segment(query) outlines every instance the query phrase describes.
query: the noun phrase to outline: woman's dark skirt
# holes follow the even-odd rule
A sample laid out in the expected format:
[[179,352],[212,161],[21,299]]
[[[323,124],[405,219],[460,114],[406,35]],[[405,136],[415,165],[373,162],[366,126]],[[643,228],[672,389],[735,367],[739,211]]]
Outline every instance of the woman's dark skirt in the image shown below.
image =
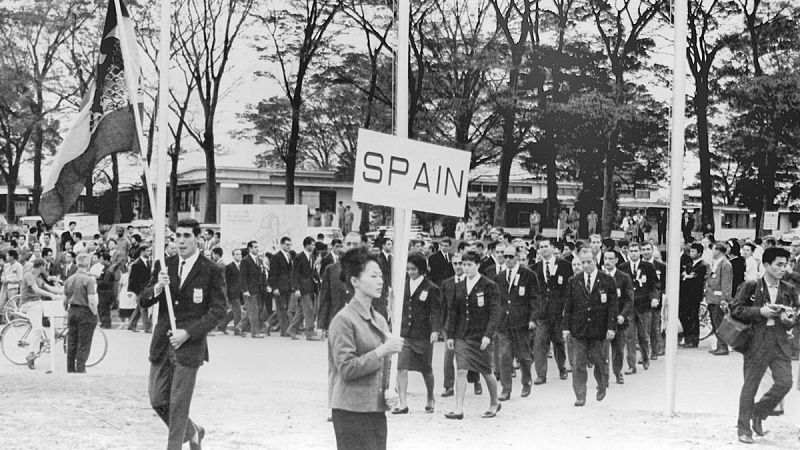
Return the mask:
[[424,374],[432,373],[433,344],[428,340],[409,339],[405,338],[403,348],[398,357],[398,369],[412,371],[420,372]]
[[385,413],[381,412],[355,412],[338,409],[332,409],[332,420],[336,437],[337,447],[340,450],[385,450],[387,442],[387,425]]
[[458,370],[471,370],[486,375],[491,375],[493,371],[492,363],[493,345],[491,342],[484,351],[480,349],[481,341],[475,341],[455,340],[455,346],[454,350],[455,356],[456,366]]

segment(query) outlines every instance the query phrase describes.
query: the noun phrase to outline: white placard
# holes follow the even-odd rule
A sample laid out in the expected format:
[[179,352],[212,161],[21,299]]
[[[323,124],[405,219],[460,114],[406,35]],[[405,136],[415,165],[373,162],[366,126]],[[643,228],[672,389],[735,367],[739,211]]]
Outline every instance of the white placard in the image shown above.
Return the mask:
[[289,236],[292,240],[292,249],[299,252],[302,247],[302,240],[306,237],[308,208],[304,205],[257,205],[223,204],[221,208],[220,226],[221,238],[221,247],[223,248],[225,261],[231,261],[231,253],[233,249],[246,247],[247,243],[252,240],[257,241],[261,251],[274,252],[273,245],[276,249],[282,236]]
[[764,211],[763,223],[762,228],[765,230],[769,230],[774,231],[778,230],[779,212],[775,211]]
[[463,216],[465,207],[471,156],[469,152],[448,148],[366,130],[360,128],[356,161],[353,200],[367,203],[454,216]]

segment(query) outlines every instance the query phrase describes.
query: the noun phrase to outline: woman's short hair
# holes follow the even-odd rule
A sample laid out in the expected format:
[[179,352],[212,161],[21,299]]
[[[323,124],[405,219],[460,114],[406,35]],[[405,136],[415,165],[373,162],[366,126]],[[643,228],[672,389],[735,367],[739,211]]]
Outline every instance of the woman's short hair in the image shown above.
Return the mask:
[[408,259],[408,263],[414,265],[418,270],[421,275],[424,275],[428,273],[428,267],[427,260],[424,255],[418,252],[409,254]]
[[351,277],[359,278],[370,261],[378,263],[376,256],[369,253],[367,249],[363,247],[357,247],[347,251],[342,257],[340,262],[342,268],[340,276],[341,281],[345,283],[349,288],[353,289],[353,286],[351,282]]

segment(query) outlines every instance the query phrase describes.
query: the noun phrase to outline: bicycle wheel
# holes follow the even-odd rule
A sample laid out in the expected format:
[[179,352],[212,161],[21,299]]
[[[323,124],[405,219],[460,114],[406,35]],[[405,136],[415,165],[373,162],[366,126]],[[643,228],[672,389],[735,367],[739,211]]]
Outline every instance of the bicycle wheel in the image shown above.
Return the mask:
[[16,319],[7,324],[0,333],[0,346],[5,357],[14,364],[19,365],[23,365],[27,363],[26,358],[30,352],[30,345],[28,340],[32,329],[30,322],[23,319]]
[[11,297],[6,303],[3,308],[3,316],[5,317],[6,323],[9,323],[15,319],[17,319],[19,315],[19,312],[21,296],[18,294]]
[[107,337],[102,329],[97,325],[94,330],[90,353],[86,363],[86,367],[92,367],[100,363],[106,355],[108,347]]
[[699,340],[704,340],[713,334],[713,327],[707,305],[705,302],[700,304],[699,316],[700,332]]

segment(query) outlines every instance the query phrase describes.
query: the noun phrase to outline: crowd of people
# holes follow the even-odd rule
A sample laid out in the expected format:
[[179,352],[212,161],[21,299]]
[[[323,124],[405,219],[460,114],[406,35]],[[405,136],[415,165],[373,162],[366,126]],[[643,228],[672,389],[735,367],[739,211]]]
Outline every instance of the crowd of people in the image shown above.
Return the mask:
[[[352,380],[371,374],[379,385],[389,381],[383,372],[388,355],[398,353],[398,401],[391,414],[408,414],[408,372],[421,372],[427,391],[425,412],[434,413],[436,400],[432,349],[437,340],[446,342],[441,397],[455,396],[455,408],[444,417],[461,421],[468,383],[477,396],[487,387],[490,402],[482,418],[496,417],[505,401],[510,400],[517,377],[523,398],[530,396],[533,386],[548,383],[548,358],[554,358],[560,381],[571,376],[576,408],[586,404],[589,368],[596,379],[596,401],[604,400],[611,382],[623,386],[626,377],[645,371],[664,354],[665,255],[654,242],[638,238],[616,241],[593,233],[588,240],[564,241],[539,235],[533,240],[514,238],[497,227],[484,240],[468,229],[458,241],[446,237],[436,242],[410,241],[401,324],[391,324],[391,282],[394,242],[384,231],[372,239],[355,232],[326,243],[323,235],[306,237],[296,250],[290,237],[282,237],[275,249],[253,240],[232,252],[226,264],[219,233],[209,229],[202,231],[167,236],[166,256],[188,253],[200,255],[213,267],[223,305],[209,329],[255,339],[275,334],[293,339],[321,340],[329,336],[330,404],[340,446],[355,445],[353,429],[360,421],[349,412],[384,413],[385,399],[352,401]],[[762,420],[772,413],[791,386],[791,360],[800,356],[798,325],[780,320],[775,303],[797,308],[796,288],[800,285],[800,237],[791,243],[791,253],[781,248],[773,238],[718,242],[710,233],[697,242],[687,235],[680,258],[681,276],[679,297],[680,347],[697,348],[700,340],[700,305],[706,302],[714,331],[728,314],[754,325],[758,342],[745,355],[745,381],[740,400],[739,435],[741,442],[752,441],[752,433],[763,434]],[[68,351],[69,371],[84,372],[91,326],[111,327],[111,311],[117,309],[123,328],[136,332],[140,319],[145,332],[152,332],[150,310],[171,278],[161,279],[153,263],[151,241],[124,227],[85,239],[72,223],[60,236],[43,226],[5,236],[0,252],[4,257],[0,303],[19,293],[29,317],[37,317],[33,334],[41,333],[41,300],[63,295],[76,336]],[[755,404],[756,389],[768,367],[776,384]],[[358,329],[358,315],[373,322],[371,338]],[[722,357],[731,351],[720,337],[711,353]],[[373,416],[379,442],[385,421]],[[399,326],[402,339],[393,339],[387,330]],[[193,303],[204,303],[202,288]],[[184,289],[177,285],[175,294],[182,297]],[[35,368],[33,352],[28,367]]]

